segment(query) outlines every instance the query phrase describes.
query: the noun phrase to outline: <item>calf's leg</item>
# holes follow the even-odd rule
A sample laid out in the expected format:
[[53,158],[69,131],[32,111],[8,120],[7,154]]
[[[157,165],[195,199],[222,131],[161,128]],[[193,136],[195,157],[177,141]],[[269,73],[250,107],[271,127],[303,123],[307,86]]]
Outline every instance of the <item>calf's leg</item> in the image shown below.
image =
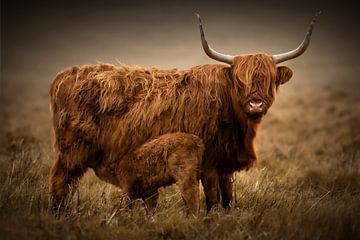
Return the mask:
[[180,159],[175,159],[181,163],[179,165],[175,160],[171,163],[176,163],[171,166],[173,168],[171,171],[177,185],[182,195],[182,197],[187,208],[187,212],[197,216],[199,211],[199,183],[200,179],[199,172],[199,167],[201,159],[201,153],[198,158],[193,152],[190,156],[186,156]]
[[144,198],[143,199],[143,200],[145,204],[146,210],[149,215],[153,215],[155,212],[159,195],[158,191],[156,191],[148,197]]
[[182,197],[187,208],[187,213],[189,214],[190,213],[194,215],[195,216],[197,216],[199,211],[199,183],[198,179],[197,181],[193,179],[187,179],[179,185],[179,188],[182,195]]

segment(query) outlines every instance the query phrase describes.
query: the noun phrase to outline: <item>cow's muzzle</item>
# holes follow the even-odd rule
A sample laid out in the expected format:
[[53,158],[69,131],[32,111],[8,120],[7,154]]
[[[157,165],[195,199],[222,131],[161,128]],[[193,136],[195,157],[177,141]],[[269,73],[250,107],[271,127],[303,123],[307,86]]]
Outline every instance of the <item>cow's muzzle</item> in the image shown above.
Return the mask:
[[261,117],[265,114],[267,110],[264,103],[262,101],[256,100],[252,100],[248,102],[246,106],[246,113],[249,117],[253,119],[257,119]]

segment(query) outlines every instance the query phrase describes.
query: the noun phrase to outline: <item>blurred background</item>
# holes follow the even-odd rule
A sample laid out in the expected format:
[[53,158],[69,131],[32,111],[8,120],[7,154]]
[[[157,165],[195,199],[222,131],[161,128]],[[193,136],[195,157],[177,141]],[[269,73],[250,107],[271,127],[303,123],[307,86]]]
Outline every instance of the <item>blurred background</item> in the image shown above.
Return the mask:
[[201,47],[198,25],[195,13],[200,13],[203,19],[205,31],[209,42],[218,51],[235,55],[259,52],[277,54],[294,48],[302,41],[313,15],[319,10],[324,10],[316,25],[311,44],[307,52],[299,58],[285,63],[294,69],[293,84],[310,84],[322,82],[330,83],[339,82],[346,85],[360,86],[356,78],[360,74],[358,57],[360,37],[358,8],[353,2],[345,1],[334,3],[327,1],[167,1],[114,1],[108,0],[91,3],[87,1],[66,1],[28,1],[23,3],[15,1],[2,1],[1,12],[1,89],[2,99],[8,104],[34,104],[40,96],[46,96],[51,81],[58,72],[66,67],[74,65],[93,64],[100,62],[118,64],[118,61],[129,65],[152,66],[163,68],[188,68],[195,65],[215,62],[206,57]]
[[[123,1],[107,0],[94,3],[87,1],[66,1],[30,1],[26,2],[8,1],[1,1],[1,80],[0,91],[2,115],[0,129],[10,131],[21,126],[27,126],[36,135],[48,138],[50,125],[47,102],[50,83],[57,73],[67,67],[74,65],[95,64],[99,62],[145,66],[143,67],[176,68],[185,69],[195,65],[216,62],[208,58],[202,50],[196,13],[202,16],[205,31],[208,41],[217,51],[234,55],[262,52],[273,54],[278,54],[295,48],[302,40],[315,13],[319,10],[323,11],[316,24],[310,46],[303,56],[285,63],[294,70],[294,76],[290,82],[283,87],[281,101],[274,103],[274,111],[283,109],[280,102],[289,102],[289,106],[295,107],[295,101],[290,102],[293,97],[301,92],[300,98],[311,99],[316,92],[330,86],[339,89],[345,89],[343,95],[359,94],[360,85],[359,46],[360,42],[358,8],[353,2],[345,1],[338,3],[327,1],[183,1]],[[309,88],[317,91],[308,92]]]

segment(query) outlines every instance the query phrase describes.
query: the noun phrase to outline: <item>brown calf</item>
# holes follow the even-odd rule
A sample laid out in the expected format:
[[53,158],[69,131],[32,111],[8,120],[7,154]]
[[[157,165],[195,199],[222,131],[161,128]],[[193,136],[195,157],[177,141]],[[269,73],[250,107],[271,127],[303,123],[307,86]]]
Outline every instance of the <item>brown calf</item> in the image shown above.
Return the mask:
[[201,139],[195,135],[183,133],[174,133],[163,135],[142,145],[134,151],[124,157],[120,162],[117,169],[118,186],[124,190],[128,195],[131,201],[139,198],[143,199],[149,211],[153,211],[156,206],[158,197],[158,188],[167,186],[176,183],[181,193],[186,206],[192,214],[197,215],[199,208],[199,184],[201,160],[205,149]]

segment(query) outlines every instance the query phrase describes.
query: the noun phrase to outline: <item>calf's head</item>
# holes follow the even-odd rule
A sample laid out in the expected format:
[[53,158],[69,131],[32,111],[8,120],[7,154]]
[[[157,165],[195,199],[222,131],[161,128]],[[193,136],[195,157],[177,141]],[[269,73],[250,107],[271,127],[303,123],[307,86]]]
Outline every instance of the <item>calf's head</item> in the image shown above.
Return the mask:
[[318,12],[314,17],[311,23],[307,33],[302,43],[295,49],[291,51],[277,55],[257,54],[233,56],[220,53],[210,47],[205,38],[201,20],[199,15],[197,15],[200,25],[200,29],[202,44],[205,52],[209,57],[218,61],[226,63],[231,66],[231,80],[233,83],[233,92],[231,93],[234,104],[251,119],[256,120],[260,119],[267,111],[273,103],[276,91],[280,85],[289,81],[292,76],[292,70],[285,66],[280,66],[276,65],[283,62],[297,57],[304,53],[308,46],[309,45],[314,25],[318,16],[322,12]]

